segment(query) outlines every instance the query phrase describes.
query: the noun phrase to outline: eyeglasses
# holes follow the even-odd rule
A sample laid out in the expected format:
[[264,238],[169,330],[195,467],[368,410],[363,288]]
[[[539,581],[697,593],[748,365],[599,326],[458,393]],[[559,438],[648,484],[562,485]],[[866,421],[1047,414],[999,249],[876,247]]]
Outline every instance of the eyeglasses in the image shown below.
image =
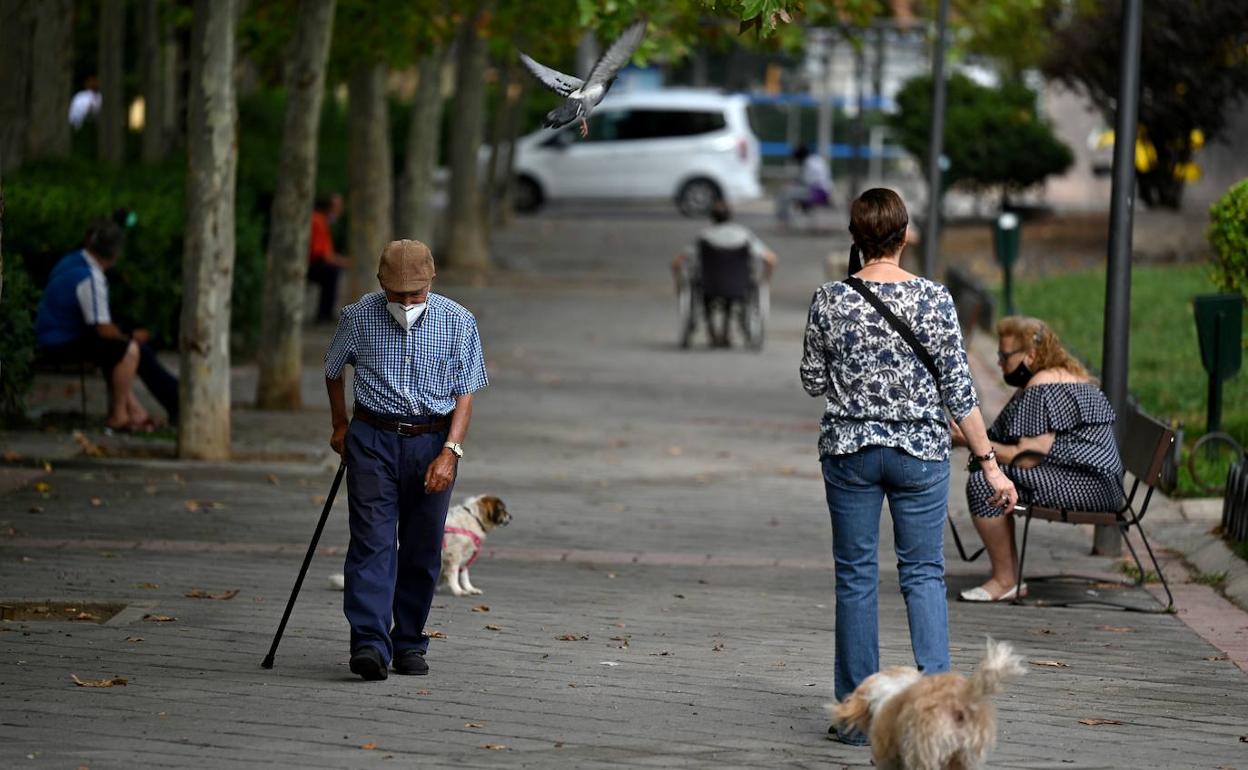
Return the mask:
[[998,364],[1003,365],[1014,355],[1025,351],[1025,348],[1019,348],[1012,351],[998,351],[997,356]]

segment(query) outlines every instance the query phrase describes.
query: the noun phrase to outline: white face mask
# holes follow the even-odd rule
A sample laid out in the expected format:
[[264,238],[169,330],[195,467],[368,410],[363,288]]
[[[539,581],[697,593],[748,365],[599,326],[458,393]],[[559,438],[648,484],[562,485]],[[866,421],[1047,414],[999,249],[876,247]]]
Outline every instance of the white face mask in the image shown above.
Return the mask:
[[387,302],[387,309],[399,325],[408,331],[420,316],[426,307],[426,303],[411,305],[404,305],[398,302]]

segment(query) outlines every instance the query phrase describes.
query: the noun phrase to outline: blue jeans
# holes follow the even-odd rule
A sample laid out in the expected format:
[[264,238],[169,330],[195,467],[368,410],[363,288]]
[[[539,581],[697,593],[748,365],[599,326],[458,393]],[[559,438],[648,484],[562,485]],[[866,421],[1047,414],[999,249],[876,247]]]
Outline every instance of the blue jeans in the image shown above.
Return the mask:
[[867,447],[851,454],[825,457],[822,461],[826,495],[832,523],[835,564],[835,697],[839,702],[879,668],[878,623],[878,566],[879,520],[882,503],[887,495],[892,516],[901,590],[905,601],[916,666],[926,675],[949,671],[948,623],[943,557],[943,531],[948,501],[949,471],[948,461],[924,461],[892,447]]
[[[350,625],[352,653],[363,646],[374,646],[388,663],[396,653],[412,649],[426,651],[429,642],[423,633],[439,575],[443,531],[453,487],[438,493],[426,494],[423,481],[428,466],[441,451],[447,432],[431,432],[409,437],[386,432],[356,419],[351,421],[346,438],[344,455],[347,466],[350,539],[345,561],[344,611]],[[421,422],[421,418],[403,418],[411,422]]]

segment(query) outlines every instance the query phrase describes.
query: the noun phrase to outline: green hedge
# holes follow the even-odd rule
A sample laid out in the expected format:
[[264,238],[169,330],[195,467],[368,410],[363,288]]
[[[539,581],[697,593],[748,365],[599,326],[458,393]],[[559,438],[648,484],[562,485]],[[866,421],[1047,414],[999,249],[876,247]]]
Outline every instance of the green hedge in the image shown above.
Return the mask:
[[1248,298],[1248,178],[1232,186],[1210,209],[1210,227],[1207,235],[1216,255],[1214,278],[1219,287],[1229,292],[1239,293]]
[[32,308],[36,305],[39,295],[22,266],[16,259],[5,259],[3,271],[3,295],[0,299],[0,425],[22,417],[25,395],[31,383],[34,342]]
[[[137,223],[128,232],[125,252],[110,274],[110,299],[114,317],[148,328],[163,345],[175,345],[181,304],[181,273],[185,219],[185,168],[180,164],[110,170],[85,161],[26,166],[5,178],[6,214],[5,250],[11,259],[19,257],[33,278],[41,285],[57,260],[80,245],[89,224],[123,206],[137,214]],[[255,193],[240,188],[237,209],[237,243],[232,314],[233,343],[238,350],[252,346],[258,333],[260,297],[264,265],[262,241],[263,220],[255,206]]]

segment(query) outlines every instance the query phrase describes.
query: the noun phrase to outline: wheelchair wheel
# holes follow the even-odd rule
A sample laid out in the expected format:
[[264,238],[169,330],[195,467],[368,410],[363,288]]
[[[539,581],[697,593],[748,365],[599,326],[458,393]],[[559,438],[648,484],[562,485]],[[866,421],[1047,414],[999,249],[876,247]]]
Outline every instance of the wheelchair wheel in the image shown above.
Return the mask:
[[766,321],[769,313],[769,288],[767,284],[761,283],[754,288],[742,309],[742,328],[746,345],[751,349],[757,351],[762,349],[764,341]]
[[694,310],[694,300],[692,286],[687,282],[682,282],[677,288],[678,330],[678,343],[681,348],[689,348],[696,328],[696,316]]

